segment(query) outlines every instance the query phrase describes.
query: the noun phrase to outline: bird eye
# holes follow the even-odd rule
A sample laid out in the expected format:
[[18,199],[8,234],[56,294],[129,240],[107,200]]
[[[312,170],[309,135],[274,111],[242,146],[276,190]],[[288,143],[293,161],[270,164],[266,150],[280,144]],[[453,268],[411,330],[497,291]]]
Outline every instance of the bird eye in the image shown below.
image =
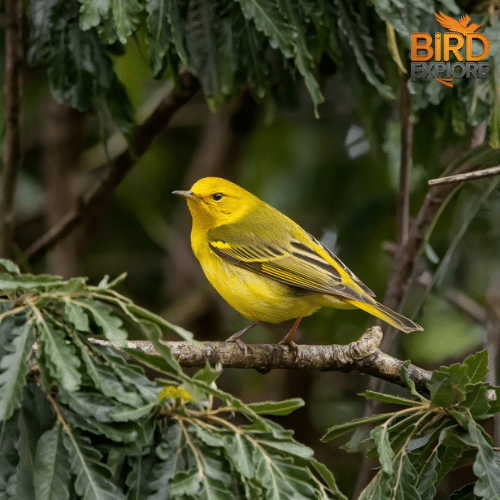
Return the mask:
[[224,195],[221,193],[216,193],[212,195],[212,199],[215,201],[220,201],[223,197]]

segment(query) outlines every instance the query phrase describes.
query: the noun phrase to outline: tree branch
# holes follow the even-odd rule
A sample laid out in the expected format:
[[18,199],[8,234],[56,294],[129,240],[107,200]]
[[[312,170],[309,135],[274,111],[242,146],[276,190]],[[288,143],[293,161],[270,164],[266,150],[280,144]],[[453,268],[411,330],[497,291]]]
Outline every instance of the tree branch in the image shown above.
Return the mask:
[[130,147],[120,154],[103,174],[80,199],[77,207],[66,214],[59,222],[51,228],[28,248],[25,253],[31,263],[45,254],[47,250],[61,240],[77,226],[89,210],[97,206],[107,199],[137,161],[145,152],[153,140],[164,128],[177,110],[193,97],[199,87],[199,82],[194,76],[187,72],[180,74],[181,89],[172,89],[148,118],[138,128],[132,140],[132,150]]
[[[220,362],[223,367],[254,369],[266,373],[271,370],[277,369],[333,371],[349,372],[353,370],[366,374],[406,387],[401,375],[404,362],[382,352],[378,348],[382,339],[382,330],[378,326],[367,330],[359,340],[346,345],[299,345],[296,358],[291,352],[276,345],[264,344],[252,344],[247,346],[247,353],[243,352],[236,343],[226,342],[214,342],[194,343],[178,341],[169,341],[165,342],[171,349],[173,355],[183,367],[203,367],[207,361],[213,364]],[[432,373],[411,364],[408,369],[409,378],[414,381],[418,391],[427,392],[427,385]],[[158,354],[149,341],[128,341],[126,347],[141,350],[150,354]],[[107,346],[112,345],[107,341],[91,338],[91,342]]]
[[12,240],[14,223],[13,205],[17,176],[21,160],[21,110],[23,79],[23,66],[24,56],[22,36],[22,0],[6,0],[5,5],[5,46],[6,50],[5,63],[5,91],[6,123],[3,162],[3,173],[2,200],[0,210],[1,217],[0,240],[0,256],[9,257],[12,253]]
[[411,95],[407,87],[408,78],[405,74],[400,77],[400,101],[399,106],[401,143],[399,184],[397,206],[397,227],[398,233],[397,238],[398,244],[402,246],[407,242],[409,234],[410,218],[410,185],[412,158],[413,132],[413,123],[411,120]]
[[500,174],[500,165],[476,171],[465,173],[452,175],[444,177],[428,180],[428,186],[448,184],[453,184],[461,182],[483,178],[492,177]]

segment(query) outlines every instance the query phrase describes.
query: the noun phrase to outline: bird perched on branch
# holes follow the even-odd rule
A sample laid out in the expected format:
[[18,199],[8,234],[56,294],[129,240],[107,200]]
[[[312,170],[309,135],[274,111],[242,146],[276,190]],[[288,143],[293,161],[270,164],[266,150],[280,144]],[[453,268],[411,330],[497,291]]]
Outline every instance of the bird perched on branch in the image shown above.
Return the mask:
[[374,299],[374,293],[358,278],[329,250],[292,220],[236,184],[220,178],[208,177],[197,181],[189,191],[174,191],[173,194],[186,198],[192,217],[191,243],[193,251],[210,283],[230,305],[246,318],[254,322],[226,340],[235,341],[243,349],[244,345],[239,339],[260,321],[277,323],[296,318],[294,325],[281,342],[296,351],[293,337],[302,317],[310,315],[323,306],[349,309],[358,307],[406,333],[422,329],[418,324],[381,304]]

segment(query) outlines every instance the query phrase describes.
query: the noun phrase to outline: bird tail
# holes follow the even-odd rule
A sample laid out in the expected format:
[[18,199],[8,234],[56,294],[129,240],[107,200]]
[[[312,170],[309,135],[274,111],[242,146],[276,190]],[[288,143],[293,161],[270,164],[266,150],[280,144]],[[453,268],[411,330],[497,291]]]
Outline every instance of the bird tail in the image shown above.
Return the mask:
[[348,301],[353,305],[373,315],[396,328],[406,333],[424,330],[421,326],[409,319],[394,311],[382,304],[373,300],[372,303],[357,301],[351,300],[353,301]]

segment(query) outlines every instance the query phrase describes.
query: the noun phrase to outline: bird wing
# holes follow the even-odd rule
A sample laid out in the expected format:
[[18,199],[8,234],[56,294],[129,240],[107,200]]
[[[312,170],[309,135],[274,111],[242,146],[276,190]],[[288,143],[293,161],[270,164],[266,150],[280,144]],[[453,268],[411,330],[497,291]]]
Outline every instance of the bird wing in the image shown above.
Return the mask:
[[437,20],[443,27],[452,31],[460,31],[461,29],[460,23],[456,20],[451,17],[444,14],[440,11],[440,15],[435,13],[435,16]]
[[[311,241],[311,245],[305,244],[291,234],[287,238],[286,243],[278,244],[270,232],[260,225],[258,233],[251,231],[247,220],[240,232],[237,223],[212,229],[208,233],[208,244],[212,251],[219,257],[232,264],[293,287],[314,292],[340,296],[349,299],[364,302],[372,302],[367,296],[374,296],[373,292],[356,277],[337,257],[311,236],[304,232]],[[320,254],[324,252],[328,255],[328,259]]]

